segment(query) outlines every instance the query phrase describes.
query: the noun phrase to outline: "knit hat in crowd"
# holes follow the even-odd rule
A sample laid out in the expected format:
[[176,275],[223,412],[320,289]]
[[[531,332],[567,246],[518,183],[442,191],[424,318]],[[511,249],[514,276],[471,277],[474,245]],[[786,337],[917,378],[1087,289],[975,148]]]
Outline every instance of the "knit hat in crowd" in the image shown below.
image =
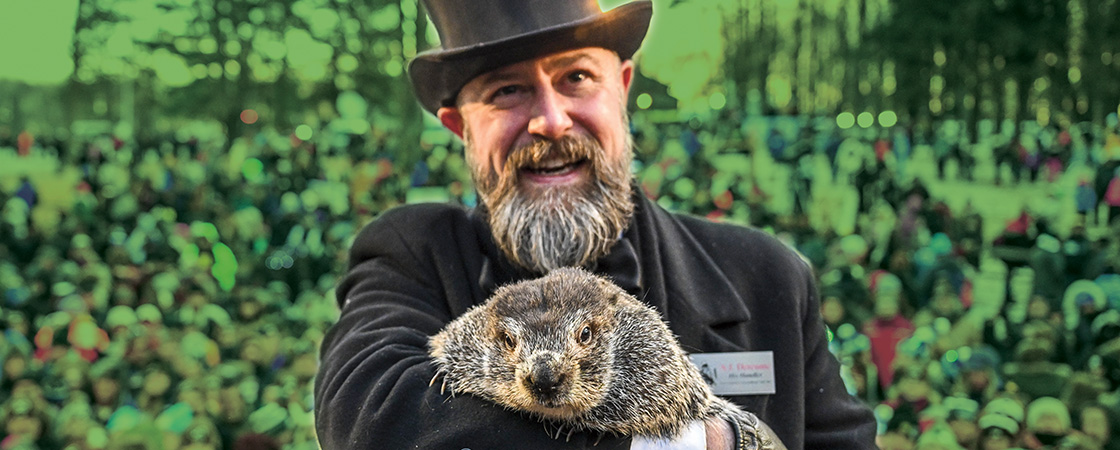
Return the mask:
[[987,413],[980,418],[978,425],[981,430],[988,430],[993,428],[997,428],[1004,431],[1008,434],[1013,436],[1017,434],[1019,430],[1019,424],[1011,418],[1002,414],[996,413]]

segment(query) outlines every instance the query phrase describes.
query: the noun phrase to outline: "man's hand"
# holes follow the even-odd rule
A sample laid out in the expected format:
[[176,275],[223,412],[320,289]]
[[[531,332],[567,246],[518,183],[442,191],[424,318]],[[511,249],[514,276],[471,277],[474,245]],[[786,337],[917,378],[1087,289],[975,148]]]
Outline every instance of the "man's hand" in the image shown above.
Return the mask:
[[734,450],[735,437],[731,425],[724,420],[720,418],[713,417],[705,421],[706,441],[706,448],[709,450]]

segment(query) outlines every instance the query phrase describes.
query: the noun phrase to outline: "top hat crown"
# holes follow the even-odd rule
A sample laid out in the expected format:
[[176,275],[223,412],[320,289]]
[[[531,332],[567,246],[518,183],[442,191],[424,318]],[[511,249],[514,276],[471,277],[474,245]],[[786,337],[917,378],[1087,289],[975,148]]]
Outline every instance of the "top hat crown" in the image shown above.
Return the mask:
[[409,64],[409,76],[419,101],[426,110],[434,113],[442,106],[452,106],[461,88],[472,79],[489,71],[538,56],[576,48],[600,47],[615,51],[621,59],[629,59],[638,49],[648,29],[652,12],[652,3],[644,0],[625,4],[606,12],[601,11],[596,0],[421,0],[440,37],[441,46],[418,54]]

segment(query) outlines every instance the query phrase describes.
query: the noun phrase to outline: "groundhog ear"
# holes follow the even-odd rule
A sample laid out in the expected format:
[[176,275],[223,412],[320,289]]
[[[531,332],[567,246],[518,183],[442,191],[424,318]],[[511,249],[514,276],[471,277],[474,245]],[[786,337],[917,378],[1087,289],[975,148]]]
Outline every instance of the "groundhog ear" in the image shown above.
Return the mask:
[[613,307],[617,307],[628,304],[630,296],[625,292],[618,288],[618,291],[609,296],[609,304]]
[[616,292],[621,289],[608,279],[604,277],[595,275],[597,276],[594,276],[595,282],[598,288],[605,292],[612,293]]
[[607,281],[604,287],[605,292],[609,293],[612,298],[613,302],[623,301],[625,299],[633,297],[626,291],[621,287],[613,283],[614,282]]

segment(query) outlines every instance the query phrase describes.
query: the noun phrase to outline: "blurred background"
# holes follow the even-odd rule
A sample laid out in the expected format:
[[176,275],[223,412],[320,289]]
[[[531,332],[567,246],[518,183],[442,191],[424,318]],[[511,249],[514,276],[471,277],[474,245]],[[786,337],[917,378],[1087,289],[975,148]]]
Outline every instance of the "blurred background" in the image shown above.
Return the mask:
[[[1120,418],[1120,43],[1120,4],[1115,0],[654,0],[654,24],[640,52],[630,103],[636,158],[633,169],[642,192],[672,210],[765,229],[801,252],[813,265],[820,283],[822,311],[849,390],[875,409],[883,449],[1120,448]],[[460,143],[419,107],[403,71],[413,55],[439,42],[416,0],[44,0],[0,2],[0,355],[0,449],[315,449],[311,388],[321,336],[338,317],[333,295],[353,234],[384,210],[400,204],[430,201],[477,204]],[[624,2],[601,0],[604,10]]]

